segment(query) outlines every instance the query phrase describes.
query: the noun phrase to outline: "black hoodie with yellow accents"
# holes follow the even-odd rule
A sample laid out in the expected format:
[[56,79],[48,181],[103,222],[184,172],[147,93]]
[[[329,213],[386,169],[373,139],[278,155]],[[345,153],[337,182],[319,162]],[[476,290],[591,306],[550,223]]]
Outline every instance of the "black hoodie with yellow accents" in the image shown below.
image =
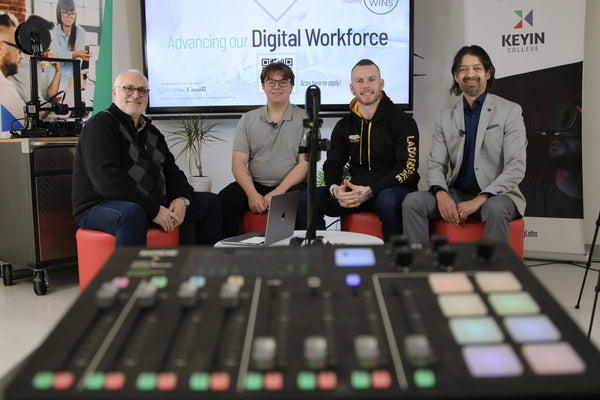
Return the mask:
[[327,154],[327,159],[324,163],[324,178],[326,187],[342,183],[343,168],[349,159],[350,166],[351,182],[356,185],[369,186],[375,195],[387,188],[405,185],[416,189],[419,181],[418,166],[418,152],[419,138],[417,125],[413,118],[394,104],[386,94],[382,91],[382,97],[376,111],[371,120],[367,120],[361,117],[356,98],[350,104],[350,113],[339,121],[334,128],[331,137],[331,146]]

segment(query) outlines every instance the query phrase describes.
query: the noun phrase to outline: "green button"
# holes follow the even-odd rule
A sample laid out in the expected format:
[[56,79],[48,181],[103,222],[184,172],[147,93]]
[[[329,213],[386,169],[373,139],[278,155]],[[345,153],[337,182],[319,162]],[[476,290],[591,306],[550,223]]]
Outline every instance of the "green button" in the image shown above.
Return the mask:
[[195,391],[205,391],[209,389],[210,383],[210,375],[205,372],[195,372],[190,375],[189,384],[190,390]]
[[41,371],[34,376],[32,380],[32,385],[34,389],[39,390],[46,390],[51,388],[54,376],[53,372],[45,371]]
[[138,375],[136,382],[137,389],[142,391],[146,391],[155,390],[157,383],[157,374],[153,372],[143,372]]
[[245,383],[246,390],[251,391],[255,391],[262,390],[263,388],[263,378],[262,373],[256,372],[248,372]]
[[370,388],[371,384],[371,380],[370,373],[367,371],[361,370],[357,370],[352,372],[351,377],[351,386],[355,389],[366,389]]
[[291,264],[287,264],[285,268],[286,268],[287,272],[291,272],[290,273],[294,271],[294,266]]
[[151,279],[151,283],[152,283],[159,289],[163,289],[167,286],[168,280],[169,279],[165,276],[153,276]]
[[414,373],[413,377],[415,385],[420,388],[430,388],[434,386],[436,382],[435,374],[432,370],[426,369],[417,369]]
[[93,372],[86,378],[85,385],[86,390],[99,390],[103,389],[105,380],[105,374],[102,372]]
[[301,274],[306,274],[308,270],[308,268],[307,264],[303,263],[304,264],[300,264],[300,270]]
[[512,293],[494,293],[489,295],[489,300],[492,307],[496,313],[501,316],[512,315],[525,315],[538,314],[540,311],[540,307],[528,292],[518,292]]
[[312,390],[316,389],[317,385],[317,377],[315,373],[308,371],[300,371],[297,377],[297,385],[300,390]]

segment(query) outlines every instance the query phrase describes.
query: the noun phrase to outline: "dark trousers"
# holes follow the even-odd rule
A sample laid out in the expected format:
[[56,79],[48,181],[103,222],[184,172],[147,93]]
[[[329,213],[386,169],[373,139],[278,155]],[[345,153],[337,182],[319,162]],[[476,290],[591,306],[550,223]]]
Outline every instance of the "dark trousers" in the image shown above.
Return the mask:
[[[226,238],[238,235],[238,226],[239,218],[246,212],[250,210],[248,203],[248,199],[245,193],[241,187],[237,182],[233,182],[220,191],[218,195],[221,201],[222,213],[222,217],[223,237]],[[274,190],[276,187],[265,186],[255,182],[253,183],[258,193],[264,196]],[[306,188],[306,183],[300,183],[289,189],[288,192],[297,190],[301,191]]]
[[[344,216],[360,212],[373,212],[379,215],[382,225],[382,230],[384,241],[389,241],[392,235],[402,233],[402,203],[406,195],[411,192],[416,191],[412,187],[401,186],[382,190],[377,196],[366,201],[356,208],[349,208],[341,207],[337,199],[331,198],[327,187],[317,187],[317,203],[318,203],[315,223],[317,231],[325,229],[324,215],[335,217]],[[299,201],[299,209],[300,229],[306,229],[307,223],[307,191],[301,193]]]
[[[81,228],[97,230],[111,234],[116,237],[115,246],[146,246],[146,234],[151,222],[148,218],[142,206],[136,203],[119,200],[105,200],[90,208],[83,214],[78,223]],[[179,243],[182,244],[213,244],[222,239],[221,226],[221,205],[218,198],[215,194],[206,192],[194,192],[181,227],[188,224],[194,224],[195,243]]]

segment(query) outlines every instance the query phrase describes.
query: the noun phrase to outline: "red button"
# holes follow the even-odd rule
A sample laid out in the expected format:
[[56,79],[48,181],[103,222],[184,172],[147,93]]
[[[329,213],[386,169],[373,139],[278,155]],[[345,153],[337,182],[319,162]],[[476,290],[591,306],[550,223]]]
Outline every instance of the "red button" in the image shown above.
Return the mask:
[[320,371],[317,376],[317,385],[319,389],[324,390],[334,390],[337,386],[337,375],[332,371]]
[[230,388],[230,377],[228,373],[224,372],[215,372],[211,374],[210,381],[210,389],[213,391],[224,391]]
[[264,374],[263,382],[265,390],[273,391],[277,391],[282,389],[284,384],[283,374],[280,372],[272,371]]
[[74,375],[70,372],[63,371],[55,373],[52,384],[52,388],[56,390],[64,390],[69,389],[72,385],[74,381]]
[[106,373],[105,377],[104,388],[107,390],[121,390],[125,384],[126,379],[124,374],[121,372],[114,371]]
[[163,391],[170,391],[176,389],[178,379],[176,374],[172,372],[160,372],[157,377],[157,389]]
[[385,370],[374,370],[371,374],[372,387],[376,389],[386,389],[391,387],[392,380],[389,371]]

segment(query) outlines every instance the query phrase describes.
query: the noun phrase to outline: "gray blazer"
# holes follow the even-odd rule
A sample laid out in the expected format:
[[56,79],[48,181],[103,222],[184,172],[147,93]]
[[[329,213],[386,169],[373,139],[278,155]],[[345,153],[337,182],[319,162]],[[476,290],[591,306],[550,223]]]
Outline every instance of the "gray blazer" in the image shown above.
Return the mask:
[[[488,92],[484,101],[477,130],[474,161],[475,175],[482,192],[508,196],[513,201],[519,213],[524,216],[526,201],[518,186],[524,177],[526,166],[526,149],[527,141],[521,106]],[[428,180],[430,186],[438,185],[446,189],[452,187],[459,173],[464,151],[464,121],[463,100],[462,96],[454,105],[441,111],[435,123],[432,148],[428,165]],[[451,172],[450,177],[446,179],[449,168]]]

